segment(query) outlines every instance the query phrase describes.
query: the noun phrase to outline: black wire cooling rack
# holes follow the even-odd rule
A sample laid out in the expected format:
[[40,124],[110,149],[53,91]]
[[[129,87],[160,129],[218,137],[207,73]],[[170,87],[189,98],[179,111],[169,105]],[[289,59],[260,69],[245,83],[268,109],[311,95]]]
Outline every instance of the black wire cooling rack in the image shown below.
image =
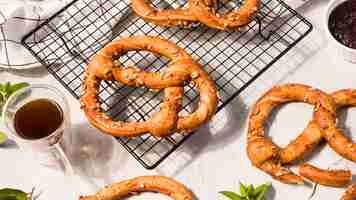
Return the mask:
[[[299,41],[312,30],[312,25],[306,20],[283,2],[279,0],[264,0],[256,19],[247,26],[237,31],[218,31],[199,25],[189,29],[179,28],[162,28],[146,22],[134,14],[131,10],[129,0],[74,0],[23,38],[22,42],[32,53],[65,88],[77,98],[82,95],[81,85],[86,66],[92,56],[105,45],[115,38],[133,35],[148,35],[164,37],[184,48],[199,62],[203,65],[217,85],[220,94],[219,111]],[[151,91],[145,88],[137,88],[124,86],[119,83],[104,81],[101,86],[100,98],[103,108],[115,119],[130,121],[140,121],[145,120],[153,113],[158,110],[162,95],[161,91]],[[156,138],[147,134],[143,136],[131,139],[123,137],[116,138],[131,155],[135,157],[145,168],[153,169],[185,141],[190,135],[175,134],[165,138]],[[140,51],[141,52],[131,52],[119,59],[125,64],[134,64],[152,71],[159,71],[166,65],[167,60],[148,53]],[[192,111],[200,96],[191,85],[185,87],[185,96],[182,113]],[[185,3],[178,0],[160,0],[160,2],[152,2],[154,6],[162,8],[172,7],[174,8]],[[219,5],[220,12],[225,12],[240,4],[229,1],[223,5]]]

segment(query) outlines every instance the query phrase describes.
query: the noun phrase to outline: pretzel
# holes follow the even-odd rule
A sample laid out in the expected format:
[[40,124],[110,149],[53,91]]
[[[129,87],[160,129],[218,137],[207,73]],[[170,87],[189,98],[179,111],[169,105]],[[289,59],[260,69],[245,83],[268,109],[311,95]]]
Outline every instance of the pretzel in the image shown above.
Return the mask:
[[193,199],[191,191],[182,184],[170,178],[162,176],[141,176],[135,178],[117,183],[107,186],[96,193],[96,194],[88,196],[83,196],[79,197],[79,200],[117,200],[122,199],[128,196],[134,195],[141,192],[159,192],[164,194],[170,197],[175,200],[191,200]]
[[338,187],[342,187],[346,185],[351,181],[352,175],[350,170],[328,170],[320,169],[312,165],[308,164],[304,164],[299,167],[299,174],[304,177],[309,179],[316,183],[327,186]]
[[[321,131],[335,124],[336,107],[332,97],[321,91],[306,85],[296,84],[284,84],[286,85],[277,86],[273,88],[260,98],[253,107],[250,115],[248,131],[248,135],[247,154],[253,165],[270,175],[274,178],[284,183],[299,184],[304,183],[303,178],[297,175],[284,166],[283,164],[291,162],[302,157],[312,149],[315,145],[319,143],[322,138]],[[269,139],[265,137],[264,128],[264,124],[272,110],[277,106],[281,104],[295,101],[299,102],[303,102],[314,105],[314,119],[310,122],[308,126],[298,138],[290,143],[286,148],[281,148],[276,145]]]
[[[325,138],[332,149],[340,155],[345,158],[352,161],[356,162],[356,144],[352,142],[349,138],[346,137],[342,130],[334,126],[329,129],[325,130],[324,133]],[[346,89],[344,90],[340,90],[333,93],[332,95],[339,109],[346,107],[355,107],[356,105],[356,90],[350,89]]]
[[[215,114],[218,102],[217,91],[214,84],[200,65],[193,61],[191,57],[182,49],[170,42],[161,38],[145,36],[136,36],[113,41],[97,53],[88,65],[84,82],[84,93],[81,98],[81,106],[91,124],[105,133],[115,136],[121,136],[134,137],[148,132],[159,137],[163,137],[171,134],[175,132],[187,132],[204,124]],[[156,113],[148,120],[141,122],[130,122],[114,121],[102,111],[98,97],[100,83],[102,79],[107,80],[116,80],[128,85],[135,86],[145,86],[152,89],[164,89],[164,99],[160,111]],[[145,72],[134,66],[124,67],[117,59],[123,54],[129,51],[136,51],[138,50],[144,50],[162,55],[170,59],[170,64],[164,73],[154,72]],[[197,88],[200,92],[200,102],[196,111],[186,116],[177,116],[181,108],[181,103],[183,96],[183,86],[190,81],[194,83]]]
[[233,11],[225,15],[220,15],[219,13],[215,13],[215,10],[212,8],[205,2],[201,0],[191,0],[189,3],[189,9],[196,18],[202,23],[212,28],[221,29],[219,30],[234,29],[239,28],[243,26],[248,24],[252,19],[259,8],[260,0],[245,0],[242,6],[236,10]]
[[356,198],[356,184],[351,184],[353,185],[350,185],[344,193],[341,198],[341,200],[355,200]]
[[[175,26],[189,26],[196,22],[197,22],[197,18],[193,15],[191,13],[189,9],[185,8],[158,10],[153,7],[146,2],[146,0],[131,0],[131,6],[134,12],[138,15],[142,17],[146,20],[160,26],[170,27]],[[204,0],[207,6],[212,7],[216,7],[217,3],[216,0]],[[188,0],[189,3],[190,0]]]

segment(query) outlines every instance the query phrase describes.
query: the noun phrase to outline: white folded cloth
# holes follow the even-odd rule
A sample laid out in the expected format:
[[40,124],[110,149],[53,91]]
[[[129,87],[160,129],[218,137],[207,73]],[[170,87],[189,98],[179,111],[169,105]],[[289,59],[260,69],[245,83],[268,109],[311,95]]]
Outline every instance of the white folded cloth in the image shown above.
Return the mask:
[[[52,59],[58,59],[56,56],[66,52],[66,56],[69,56],[64,44],[60,44],[63,48],[52,47],[62,41],[75,50],[85,54],[86,52],[81,52],[80,48],[86,49],[88,44],[94,44],[92,48],[99,48],[101,43],[108,42],[114,25],[125,16],[126,10],[131,12],[128,6],[129,0],[80,0],[68,7],[66,11],[62,13],[50,22],[51,26],[56,32],[56,34],[63,35],[62,40],[56,40],[56,36],[50,31],[41,29],[31,36],[26,42],[42,43],[39,45],[34,45],[38,48],[43,48],[43,53],[39,55],[41,59],[51,60]],[[24,69],[38,66],[42,66],[31,53],[21,43],[21,39],[28,33],[40,24],[53,15],[66,5],[74,0],[0,0],[0,68],[9,68]],[[101,38],[99,43],[92,43],[95,38]],[[47,52],[56,48],[56,54]],[[52,43],[53,39],[58,42]],[[72,13],[79,13],[74,15]],[[57,24],[64,24],[63,26]],[[59,29],[56,25],[60,26]],[[77,33],[78,35],[73,38]]]
[[39,0],[35,1],[31,0],[0,0],[0,67],[5,68],[14,68],[19,69],[40,66],[40,64],[30,53],[25,47],[21,45],[21,40],[24,35],[28,33],[38,25],[52,15],[61,8],[67,4],[70,0]]

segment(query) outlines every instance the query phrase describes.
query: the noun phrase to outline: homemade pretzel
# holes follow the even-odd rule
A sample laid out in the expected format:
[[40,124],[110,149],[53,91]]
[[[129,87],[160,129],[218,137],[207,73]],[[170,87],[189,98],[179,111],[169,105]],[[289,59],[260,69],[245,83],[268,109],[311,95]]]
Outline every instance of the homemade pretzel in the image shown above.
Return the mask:
[[[131,6],[134,12],[138,15],[142,17],[146,20],[160,26],[170,27],[173,26],[189,26],[193,23],[197,22],[197,18],[193,15],[189,9],[185,8],[170,9],[160,10],[155,9],[153,6],[149,5],[147,1],[145,0],[131,0]],[[207,6],[211,7],[215,7],[217,6],[217,2],[213,0],[204,0]],[[188,0],[189,3],[190,0]]]
[[[303,178],[293,173],[287,168],[282,165],[291,162],[302,157],[308,152],[313,149],[314,146],[320,142],[322,138],[321,129],[325,129],[336,123],[335,115],[336,107],[332,97],[319,90],[306,85],[296,84],[287,84],[274,87],[259,99],[253,107],[250,116],[248,131],[248,135],[247,154],[253,165],[280,181],[286,183],[303,184]],[[270,139],[265,137],[264,124],[272,110],[281,103],[296,102],[303,102],[314,105],[314,119],[310,122],[308,126],[298,138],[290,143],[286,148],[281,148],[274,144]]]
[[117,200],[142,192],[159,192],[164,194],[170,197],[175,200],[191,200],[193,199],[191,191],[182,184],[170,178],[162,176],[143,176],[139,177],[124,181],[107,186],[96,193],[96,194],[88,196],[81,196],[78,200]]
[[[333,150],[343,157],[349,160],[356,162],[356,144],[351,141],[352,140],[347,137],[346,137],[342,130],[335,126],[328,129],[323,132],[328,143]],[[355,107],[356,105],[356,90],[350,89],[346,89],[344,90],[340,90],[333,93],[332,96],[337,104],[337,108],[339,109],[347,107]]]
[[[215,86],[201,66],[192,60],[191,56],[186,53],[183,49],[166,40],[155,37],[143,36],[136,36],[113,41],[98,52],[91,61],[86,72],[84,83],[84,93],[81,98],[81,106],[91,124],[106,133],[116,136],[121,136],[134,137],[148,132],[156,136],[163,137],[176,132],[187,132],[204,124],[215,114],[218,102],[217,93]],[[98,97],[100,83],[102,79],[107,80],[117,80],[124,84],[136,86],[144,86],[154,89],[164,89],[164,99],[160,111],[154,114],[151,118],[146,121],[140,122],[131,122],[113,121],[110,117],[103,113]],[[134,66],[124,67],[118,60],[119,57],[129,51],[136,51],[138,50],[144,50],[167,57],[171,61],[168,67],[164,73],[154,72],[145,72]],[[190,115],[178,117],[178,113],[181,108],[181,103],[183,96],[183,86],[191,80],[200,92],[200,101],[197,110]]]
[[212,28],[221,29],[219,30],[234,29],[239,28],[243,26],[248,24],[253,18],[259,8],[260,0],[245,0],[241,7],[225,15],[221,15],[215,12],[215,9],[210,6],[205,2],[201,0],[189,0],[189,9],[196,18],[202,23]]
[[328,170],[320,169],[312,165],[308,164],[304,164],[299,167],[299,174],[304,177],[316,183],[327,186],[338,187],[342,187],[346,185],[351,181],[352,175],[350,170]]
[[[351,172],[348,170],[325,170],[317,168],[311,165],[302,165],[299,169],[300,175],[311,180],[316,183],[329,186],[340,187],[344,186],[351,181]],[[356,144],[346,137],[340,129],[336,127],[336,124],[330,126],[322,131],[324,137],[327,141],[331,148],[335,150],[338,154],[345,158],[355,162],[356,160]],[[356,106],[356,90],[348,89],[343,89],[345,90],[340,90],[333,93],[332,96],[335,102],[338,109],[349,106]]]
[[353,185],[350,185],[344,193],[341,198],[341,200],[355,200],[356,198],[356,184],[351,184]]
[[[326,170],[320,169],[314,166],[308,165],[302,165],[299,169],[300,175],[311,180],[316,183],[329,186],[340,187],[344,186],[350,182],[351,178],[351,172],[348,170]],[[340,129],[336,127],[336,124],[330,126],[322,131],[324,137],[328,142],[331,147],[340,155],[345,158],[355,162],[356,157],[356,153],[354,148],[356,148],[356,144],[346,137]],[[356,106],[356,90],[350,89],[343,89],[345,90],[340,90],[333,93],[332,96],[336,104],[337,108],[341,108],[351,106]]]

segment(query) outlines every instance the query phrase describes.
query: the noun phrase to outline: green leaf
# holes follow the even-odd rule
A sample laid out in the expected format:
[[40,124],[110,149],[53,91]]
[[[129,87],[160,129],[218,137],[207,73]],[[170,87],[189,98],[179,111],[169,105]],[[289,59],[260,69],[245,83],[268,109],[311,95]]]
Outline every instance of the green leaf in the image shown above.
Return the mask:
[[7,141],[7,139],[8,139],[6,134],[2,132],[0,132],[0,145]]
[[267,192],[271,185],[271,183],[265,183],[267,184],[263,184],[257,187],[254,192],[253,196],[255,197],[255,200],[262,200],[264,197],[266,192]]
[[239,195],[234,192],[228,191],[223,191],[219,192],[219,193],[225,196],[226,197],[227,197],[232,200],[244,200],[244,199],[243,197]]
[[0,84],[0,117],[1,115],[1,111],[3,106],[11,95],[12,94],[18,90],[23,88],[29,86],[29,84],[24,82],[11,85],[10,82],[6,82],[5,84]]
[[4,89],[5,85],[0,83],[0,91],[4,91]]
[[254,191],[255,189],[253,185],[251,183],[247,188],[247,193],[249,197],[253,196]]
[[24,192],[20,190],[7,188],[5,188],[0,190],[0,200],[27,200],[27,193]]
[[265,194],[268,190],[271,185],[271,183],[266,183],[259,186],[255,188],[252,184],[246,185],[248,184],[239,183],[240,187],[240,194],[237,194],[233,192],[227,191],[219,192],[232,200],[263,200]]
[[7,97],[11,96],[11,94],[12,94],[18,90],[19,90],[25,87],[29,86],[29,84],[27,83],[18,83],[16,84],[10,85],[8,91]]
[[10,82],[6,82],[4,86],[4,91],[5,93],[9,93],[10,86]]
[[244,185],[244,184],[240,182],[239,185],[240,183],[240,192],[241,196],[246,197],[247,199],[248,195],[248,187]]

